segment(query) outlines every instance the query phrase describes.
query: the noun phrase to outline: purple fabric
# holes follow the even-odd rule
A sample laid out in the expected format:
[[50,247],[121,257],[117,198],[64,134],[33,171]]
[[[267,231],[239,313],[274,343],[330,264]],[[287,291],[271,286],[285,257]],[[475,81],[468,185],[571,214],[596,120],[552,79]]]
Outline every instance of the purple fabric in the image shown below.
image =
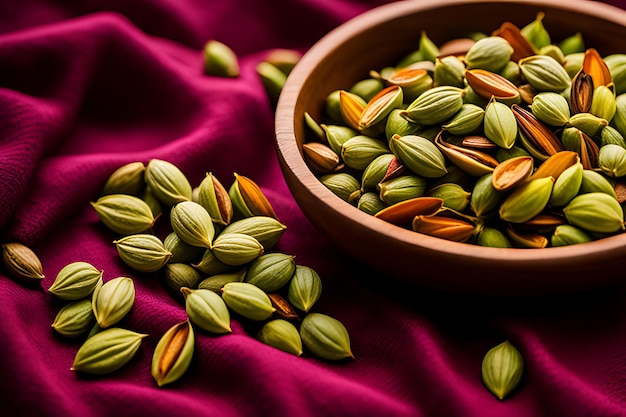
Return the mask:
[[[283,180],[274,148],[273,112],[254,68],[272,48],[293,48],[303,52],[331,28],[387,0],[150,0],[3,0],[0,7],[0,241],[18,240],[32,247],[41,258],[46,276],[41,287],[24,287],[0,274],[0,415],[5,416],[393,416],[507,416],[626,416],[626,290],[622,286],[575,295],[503,300],[431,292],[384,279],[347,258],[313,228],[296,205]],[[108,175],[123,163],[165,158],[178,165],[196,186],[208,170],[229,186],[236,171],[257,181],[288,228],[276,250],[295,255],[297,263],[313,267],[322,277],[324,289],[316,310],[340,319],[349,330],[356,359],[337,363],[287,354],[257,342],[242,323],[234,322],[232,335],[212,336],[198,331],[195,357],[187,374],[175,385],[158,389],[149,372],[154,347],[167,328],[186,318],[184,307],[165,292],[156,274],[138,274],[120,262],[112,241],[116,236],[101,225],[89,203],[95,199]],[[103,270],[105,281],[118,276],[133,276],[137,291],[135,306],[122,326],[151,335],[145,339],[135,359],[117,373],[103,377],[81,377],[69,370],[80,342],[60,338],[49,328],[61,304],[47,292],[60,268],[74,261],[86,261]],[[505,402],[498,401],[481,384],[480,367],[485,351],[508,338],[521,350],[528,368],[519,390]],[[241,75],[237,80],[202,76],[201,46],[207,39],[219,39],[232,47],[241,59]],[[611,4],[626,7],[624,0],[613,0]]]

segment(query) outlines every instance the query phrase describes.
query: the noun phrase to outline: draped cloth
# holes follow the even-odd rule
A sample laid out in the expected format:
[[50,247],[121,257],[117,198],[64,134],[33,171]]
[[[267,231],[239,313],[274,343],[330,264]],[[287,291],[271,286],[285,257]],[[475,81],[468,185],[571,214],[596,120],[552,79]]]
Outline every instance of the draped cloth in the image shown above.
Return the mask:
[[[298,208],[283,179],[274,147],[274,111],[255,68],[276,47],[305,52],[318,38],[345,21],[388,0],[119,0],[101,1],[7,0],[0,2],[0,241],[20,241],[33,249],[42,261],[45,277],[41,285],[22,286],[0,271],[0,410],[2,416],[339,416],[509,416],[626,416],[626,291],[622,285],[575,294],[502,299],[433,291],[381,276],[348,257],[316,230]],[[314,268],[323,280],[322,296],[313,310],[338,318],[348,329],[355,358],[333,362],[306,354],[299,358],[258,342],[247,322],[234,318],[232,334],[217,336],[197,330],[194,358],[188,371],[177,383],[159,388],[151,377],[150,366],[155,346],[167,329],[186,318],[184,306],[166,291],[157,273],[137,273],[122,263],[113,244],[116,235],[101,224],[89,202],[97,199],[107,177],[123,163],[164,159],[178,165],[195,187],[209,171],[228,187],[235,172],[253,179],[261,188],[287,229],[275,250],[294,255],[296,263]],[[121,276],[133,277],[136,289],[135,305],[119,326],[148,334],[132,361],[115,373],[94,378],[69,370],[81,341],[63,338],[51,331],[51,323],[63,303],[47,292],[60,269],[74,261],[86,261],[103,271],[104,281]],[[508,339],[521,351],[527,368],[519,387],[506,401],[498,401],[481,383],[481,360],[488,349]],[[231,79],[203,75],[201,49],[209,38],[228,44],[240,56],[241,76]],[[614,5],[626,7],[624,0],[611,0]],[[625,271],[598,271],[619,274]]]

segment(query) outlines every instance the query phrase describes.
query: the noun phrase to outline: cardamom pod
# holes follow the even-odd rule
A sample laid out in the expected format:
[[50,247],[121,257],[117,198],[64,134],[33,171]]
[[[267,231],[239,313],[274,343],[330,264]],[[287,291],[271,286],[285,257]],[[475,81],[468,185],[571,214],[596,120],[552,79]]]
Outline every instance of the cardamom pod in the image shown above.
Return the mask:
[[258,240],[251,236],[240,233],[228,233],[226,234],[222,232],[215,240],[212,247],[213,254],[222,262],[227,265],[238,266],[245,264],[254,260],[264,254],[264,249]]
[[153,159],[148,162],[145,173],[145,180],[148,186],[156,198],[165,205],[170,207],[179,202],[192,200],[192,188],[189,181],[181,170],[177,166],[170,162],[158,159]]
[[135,287],[132,279],[127,277],[118,277],[108,281],[94,291],[92,301],[92,305],[95,317],[98,324],[102,329],[110,327],[116,324],[126,316],[134,304],[135,296]]
[[102,279],[103,271],[99,270],[89,263],[80,261],[68,264],[59,271],[51,287],[47,290],[62,300],[78,300],[87,297],[93,293],[96,288],[102,284]]
[[184,201],[173,206],[170,213],[170,220],[173,231],[185,242],[193,246],[211,248],[212,242],[215,235],[215,229],[213,223],[209,214],[204,207],[199,204],[192,201]]
[[296,268],[294,256],[276,252],[265,254],[253,260],[248,269],[245,276],[245,282],[253,284],[260,288],[267,293],[277,291],[287,284],[291,278]]
[[213,76],[224,77],[239,77],[240,71],[238,57],[228,45],[214,39],[211,39],[204,44],[203,50],[204,74]]
[[268,319],[275,311],[270,299],[266,293],[258,287],[252,284],[244,282],[232,282],[224,285],[222,289],[222,298],[228,307],[238,314],[251,320],[260,321]]
[[113,242],[116,246],[119,255],[124,263],[133,269],[142,272],[154,272],[162,268],[169,260],[172,254],[166,249],[163,243],[157,236],[149,234],[136,234],[123,237]]
[[501,400],[508,396],[518,385],[521,379],[524,369],[524,363],[523,358],[518,349],[507,340],[504,342],[490,349],[483,358],[481,370],[483,382],[488,390]]
[[152,211],[146,202],[138,197],[125,194],[113,194],[100,197],[96,202],[90,202],[101,222],[109,229],[119,234],[126,235],[143,232],[151,228],[155,221]]
[[136,196],[139,196],[146,186],[144,175],[146,168],[143,162],[138,161],[125,164],[116,169],[108,178],[101,192],[101,195],[120,194],[128,194]]
[[191,245],[183,241],[175,232],[172,232],[167,235],[163,241],[163,244],[166,250],[172,254],[167,263],[189,263],[201,257],[204,251],[204,248]]
[[278,242],[284,233],[287,227],[276,219],[272,217],[264,216],[255,216],[253,217],[244,218],[233,222],[224,228],[221,233],[225,234],[232,233],[240,233],[248,235],[258,240],[263,246],[266,252],[273,248]]
[[2,249],[3,263],[11,276],[25,283],[40,282],[44,279],[43,268],[40,260],[33,250],[21,243],[17,242],[2,243]]
[[205,289],[210,290],[217,293],[221,293],[221,290],[226,283],[233,282],[242,282],[246,274],[246,270],[242,268],[241,270],[233,272],[217,274],[208,277],[201,281],[197,286],[198,289]]
[[234,174],[235,179],[228,192],[231,199],[234,211],[241,217],[262,216],[272,217],[278,219],[271,204],[257,183],[245,176],[235,173]]
[[278,293],[268,293],[268,297],[270,298],[272,305],[276,310],[275,313],[278,317],[287,320],[299,320],[300,318],[288,300],[287,300]]
[[213,222],[220,225],[227,225],[231,222],[233,214],[233,206],[228,192],[218,179],[211,173],[207,173],[205,177],[201,182],[199,186],[198,202],[208,213]]
[[562,209],[569,223],[590,232],[607,233],[613,233],[624,229],[624,215],[622,207],[615,198],[607,194],[600,192],[593,192],[591,193],[581,194],[572,199],[568,205]]
[[486,108],[483,123],[485,135],[492,141],[502,148],[509,149],[513,146],[517,137],[518,128],[515,116],[509,106],[503,103],[499,102],[492,98]]
[[55,331],[63,336],[71,338],[83,336],[92,328],[95,321],[95,318],[92,307],[92,301],[89,297],[80,300],[71,302],[62,307],[58,312],[51,326]]
[[319,313],[309,313],[304,318],[300,327],[300,335],[303,343],[309,351],[319,358],[331,360],[338,360],[348,358],[354,358],[351,348],[349,335],[344,325],[336,319],[327,315]]
[[208,275],[212,275],[219,274],[231,271],[234,267],[226,264],[220,260],[215,256],[214,251],[210,249],[206,249],[203,254],[202,257],[198,263],[192,263],[191,265],[198,270]]
[[142,339],[148,335],[121,328],[113,327],[99,332],[88,338],[78,350],[71,368],[72,371],[98,375],[109,374],[119,369],[128,363],[134,356],[140,347]]
[[504,200],[499,210],[500,218],[505,221],[515,223],[522,223],[527,221],[534,217],[543,211],[549,201],[551,195],[554,182],[553,177],[545,177],[528,181],[513,190],[511,194]]
[[434,143],[427,139],[420,136],[413,135],[401,136],[394,135],[389,142],[390,149],[399,160],[417,175],[427,178],[436,178],[447,174],[446,163],[443,155]]
[[465,64],[468,69],[480,68],[488,71],[497,72],[501,70],[510,60],[514,50],[507,40],[499,36],[488,36],[475,42],[464,57]]
[[291,323],[282,319],[274,319],[265,323],[257,335],[257,339],[263,343],[283,351],[297,356],[301,356],[303,352],[302,341],[297,328]]
[[230,320],[230,314],[224,300],[219,295],[212,291],[204,289],[194,290],[184,287],[180,289],[185,298],[185,306],[187,314],[192,323],[205,331],[217,334],[231,333]]
[[315,270],[307,266],[301,265],[297,265],[288,287],[288,299],[293,306],[305,312],[309,311],[321,295],[322,287],[321,279]]
[[193,327],[188,319],[171,327],[160,339],[155,349],[152,360],[151,373],[156,382],[159,387],[172,383],[180,379],[188,369],[194,354],[195,338]]
[[167,290],[176,298],[183,297],[180,291],[182,287],[195,288],[198,286],[202,278],[200,274],[193,266],[183,263],[167,263],[163,269],[163,281]]
[[571,225],[567,224],[563,224],[556,227],[550,238],[550,242],[553,247],[564,246],[588,242],[592,241],[591,237],[587,233],[581,229]]

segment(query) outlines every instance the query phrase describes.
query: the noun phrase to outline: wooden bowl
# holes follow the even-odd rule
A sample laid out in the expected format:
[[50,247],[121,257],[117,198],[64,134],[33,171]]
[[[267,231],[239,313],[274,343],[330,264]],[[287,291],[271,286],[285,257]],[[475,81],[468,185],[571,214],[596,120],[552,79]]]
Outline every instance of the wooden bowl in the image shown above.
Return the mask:
[[453,242],[420,234],[393,225],[365,213],[340,199],[325,187],[311,171],[303,159],[302,146],[305,140],[304,112],[310,113],[315,120],[321,120],[327,95],[335,89],[349,89],[355,82],[368,77],[369,70],[392,65],[417,48],[420,33],[423,29],[436,44],[477,31],[488,33],[508,20],[522,27],[532,21],[541,10],[545,13],[544,23],[553,39],[558,41],[579,31],[583,34],[587,47],[595,47],[603,56],[613,53],[626,53],[626,11],[609,5],[585,0],[554,1],[550,0],[476,0],[417,0],[391,3],[371,10],[341,25],[317,42],[302,58],[290,75],[280,97],[276,112],[276,138],[279,160],[287,183],[295,199],[304,213],[314,225],[343,251],[392,280],[396,279],[433,289],[484,295],[540,295],[585,290],[613,284],[626,278],[626,233],[583,244],[542,249],[492,248]]

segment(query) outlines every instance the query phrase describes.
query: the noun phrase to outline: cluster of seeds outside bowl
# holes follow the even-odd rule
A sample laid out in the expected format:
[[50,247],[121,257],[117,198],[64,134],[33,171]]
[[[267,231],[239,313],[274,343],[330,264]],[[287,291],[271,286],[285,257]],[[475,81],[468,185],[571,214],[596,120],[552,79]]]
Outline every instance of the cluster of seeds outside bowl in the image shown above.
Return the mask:
[[[277,142],[287,180],[297,198],[308,200],[285,156],[286,141],[295,142],[282,131],[281,117],[287,113],[297,127],[298,155],[323,186],[345,202],[354,207],[341,211],[363,225],[342,225],[352,232],[371,235],[383,231],[369,246],[378,248],[399,237],[388,251],[393,262],[379,254],[389,272],[433,274],[435,285],[447,285],[450,277],[455,281],[465,280],[463,287],[488,288],[506,273],[505,287],[524,287],[537,268],[542,282],[561,274],[550,286],[561,287],[561,280],[592,272],[625,252],[622,178],[626,173],[626,46],[588,36],[589,25],[559,24],[574,10],[590,10],[590,2],[577,2],[563,10],[540,2],[446,2],[438,6],[413,3],[385,7],[351,22],[318,44],[301,62],[303,70],[288,81],[277,115]],[[351,58],[365,38],[373,41],[375,32],[391,45],[398,36],[384,31],[393,25],[401,30],[414,17],[414,47],[385,54],[386,60],[361,59],[354,64],[363,76],[332,77],[326,70],[331,60],[340,60],[340,49],[350,50]],[[507,7],[506,13],[492,13],[500,20],[464,25],[448,34],[427,23],[428,13],[453,20],[478,14],[477,9]],[[361,217],[360,211],[423,236],[411,237]],[[325,94],[306,98],[302,93],[312,82],[320,82],[328,75]],[[611,12],[621,14],[613,30],[624,30],[624,12],[610,8],[597,18],[602,20]],[[588,249],[598,256],[576,260],[575,245]],[[351,250],[371,264],[375,258],[360,246]],[[332,235],[331,227],[318,218],[317,225]],[[299,100],[293,113],[290,103],[294,96]],[[291,83],[302,89],[290,94]],[[571,258],[576,266],[563,267]],[[405,253],[413,258],[396,260]]]

